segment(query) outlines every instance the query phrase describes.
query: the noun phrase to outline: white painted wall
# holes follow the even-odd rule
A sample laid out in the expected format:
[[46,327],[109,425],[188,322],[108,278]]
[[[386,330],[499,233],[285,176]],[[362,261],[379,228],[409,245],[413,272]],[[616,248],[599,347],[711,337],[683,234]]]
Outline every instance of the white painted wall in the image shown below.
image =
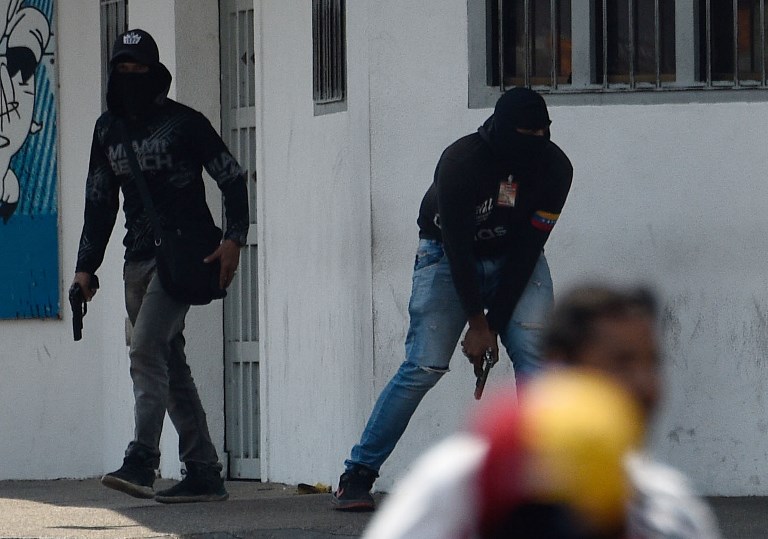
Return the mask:
[[[221,123],[220,90],[219,76],[211,76],[220,72],[218,2],[191,0],[175,0],[175,71],[176,99],[204,114],[218,131]],[[223,301],[217,301],[207,306],[196,306],[191,308],[186,320],[186,331],[188,359],[207,416],[210,435],[222,462],[226,464],[226,456],[224,452],[225,429],[224,412],[224,376]],[[164,457],[163,468],[166,476],[171,472],[179,472],[178,435],[166,415],[163,451]],[[214,219],[221,227],[222,205],[221,193],[215,182],[205,173],[206,197]]]
[[[582,279],[599,277],[620,282],[645,281],[657,287],[664,305],[668,397],[655,427],[654,452],[689,473],[706,494],[767,494],[768,424],[765,414],[768,292],[765,287],[762,258],[768,249],[764,205],[768,196],[761,136],[768,119],[768,104],[733,103],[643,106],[551,107],[553,139],[568,153],[575,167],[573,190],[547,248],[557,293]],[[416,218],[421,197],[431,182],[436,161],[446,145],[477,128],[491,111],[467,109],[466,1],[442,0],[438,11],[433,3],[390,0],[370,3],[370,58],[375,377],[375,398],[403,360],[412,263],[417,241]],[[424,448],[452,431],[473,407],[473,378],[467,362],[457,353],[452,362],[452,371],[425,399],[389,461],[384,466],[378,488],[386,490]],[[489,384],[511,383],[509,368],[494,370]]]
[[[335,482],[344,459],[359,436],[376,397],[402,360],[418,207],[443,147],[476,128],[491,111],[467,109],[466,1],[442,0],[439,5],[396,0],[347,2],[349,104],[346,112],[314,117],[311,96],[311,13],[306,1],[259,1],[257,5],[258,117],[261,318],[263,479],[290,482]],[[574,187],[547,250],[557,291],[583,279],[598,276],[621,283],[642,279],[656,286],[664,302],[668,397],[654,430],[654,451],[689,473],[706,494],[766,494],[765,368],[768,327],[761,259],[766,250],[764,201],[768,195],[759,134],[768,119],[768,103],[691,105],[552,107],[553,136],[575,163]],[[101,274],[102,288],[89,310],[83,342],[73,344],[68,310],[61,321],[16,321],[0,323],[4,372],[0,380],[0,432],[13,434],[0,437],[0,478],[92,477],[117,466],[132,432],[132,399],[123,327],[121,220],[117,222]],[[86,0],[70,0],[59,4],[60,133],[62,293],[70,284],[82,219],[83,191],[92,126],[99,111],[98,78],[99,58],[98,34],[83,30],[98,26],[98,11]],[[131,0],[131,23],[158,35],[163,60],[175,74],[174,94],[218,122],[216,11],[193,0]],[[471,369],[458,354],[451,372],[426,398],[376,484],[385,491],[423,449],[456,428],[473,406]],[[223,446],[223,415],[220,307],[194,308],[189,317],[188,352],[218,448]],[[163,441],[163,475],[178,475],[175,436],[169,423]],[[502,365],[493,371],[490,386],[512,382],[510,369]]]
[[342,470],[342,461],[371,406],[372,381],[370,182],[368,105],[368,11],[367,2],[347,2],[348,82],[348,110],[323,116],[313,116],[312,79],[311,3],[301,0],[257,1],[257,60],[263,68],[258,82],[259,168],[259,244],[261,252],[260,285],[262,308],[261,322],[262,414],[262,479],[290,482],[335,481]]
[[[133,400],[125,335],[125,313],[122,278],[124,221],[120,213],[99,276],[102,285],[85,318],[84,339],[76,344],[71,337],[71,316],[65,293],[72,279],[82,222],[85,182],[93,125],[100,112],[100,33],[86,30],[100,26],[98,4],[79,0],[58,4],[56,36],[58,45],[60,178],[61,294],[63,321],[5,321],[0,324],[0,337],[6,345],[0,355],[5,369],[0,381],[0,447],[0,479],[30,479],[96,476],[120,466],[126,445],[133,437]],[[157,38],[163,62],[176,77],[170,94],[203,112],[217,126],[219,122],[218,77],[206,75],[218,72],[218,11],[215,1],[200,5],[190,0],[133,0],[130,7],[129,26],[145,28]],[[223,398],[223,347],[221,302],[207,307],[193,307],[187,319],[187,351],[209,419],[211,435],[223,459],[224,439]],[[171,423],[167,420],[163,434],[161,473],[167,477],[179,477],[178,439]],[[214,216],[220,218],[221,206],[217,188],[211,180],[208,194]]]
[[[59,70],[59,166],[60,184],[59,197],[61,268],[61,305],[64,319],[41,321],[2,321],[0,335],[4,344],[0,357],[3,365],[3,374],[0,378],[0,446],[0,478],[84,477],[102,471],[104,444],[102,433],[104,419],[108,411],[104,409],[103,369],[105,364],[120,360],[105,351],[104,343],[110,338],[111,330],[107,313],[116,300],[110,290],[112,280],[104,274],[103,290],[85,318],[84,339],[78,343],[72,341],[71,317],[65,291],[72,279],[82,219],[85,179],[93,122],[99,113],[100,97],[98,84],[83,85],[81,80],[97,80],[100,52],[98,34],[81,32],[83,27],[98,25],[98,11],[86,8],[92,3],[76,0],[58,10],[57,47],[57,63]],[[116,253],[111,248],[106,258],[113,261]]]
[[768,187],[764,179],[765,158],[759,134],[768,119],[768,104],[731,103],[628,107],[587,107],[556,110],[556,131],[577,172],[572,195],[549,252],[558,285],[595,275],[621,281],[642,280],[655,284],[664,303],[667,401],[657,423],[654,447],[659,455],[689,473],[708,494],[766,494],[766,430],[764,397],[768,346],[767,295],[761,261],[768,246],[763,230],[768,224],[762,205],[768,198]]

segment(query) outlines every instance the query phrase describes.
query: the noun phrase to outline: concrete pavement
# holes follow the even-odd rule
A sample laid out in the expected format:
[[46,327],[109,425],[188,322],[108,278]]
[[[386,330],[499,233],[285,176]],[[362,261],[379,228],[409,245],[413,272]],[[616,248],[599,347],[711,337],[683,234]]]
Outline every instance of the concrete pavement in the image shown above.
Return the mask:
[[[297,494],[296,486],[268,483],[235,481],[226,483],[231,498],[226,502],[165,505],[149,500],[136,499],[101,486],[97,479],[82,480],[30,481],[0,481],[0,538],[65,538],[106,539],[178,537],[199,539],[274,538],[320,539],[346,537],[359,537],[370,517],[370,513],[341,513],[330,509],[330,494]],[[156,489],[167,488],[173,481],[157,480]]]
[[[226,483],[231,496],[228,502],[168,505],[159,504],[151,500],[139,500],[101,486],[97,479],[82,480],[28,481],[0,481],[0,538],[133,539],[176,537],[187,539],[321,539],[360,536],[370,518],[371,513],[341,513],[330,509],[330,494],[298,494],[296,486],[268,483],[235,481]],[[756,497],[710,498],[726,539],[768,539],[768,498]],[[166,488],[173,481],[159,480],[155,486],[159,489]]]

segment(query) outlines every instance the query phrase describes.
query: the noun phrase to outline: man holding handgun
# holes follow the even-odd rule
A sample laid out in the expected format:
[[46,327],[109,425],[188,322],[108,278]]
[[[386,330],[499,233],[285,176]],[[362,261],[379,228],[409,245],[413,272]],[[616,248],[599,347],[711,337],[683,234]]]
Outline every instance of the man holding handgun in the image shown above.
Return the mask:
[[[127,448],[121,468],[102,477],[103,485],[139,498],[152,498],[163,503],[222,501],[228,497],[221,474],[222,466],[210,437],[205,414],[184,350],[185,317],[191,305],[170,295],[158,278],[153,220],[143,200],[137,180],[142,178],[157,220],[170,229],[182,222],[214,223],[206,201],[202,172],[205,168],[223,193],[227,228],[220,243],[204,260],[209,263],[220,262],[219,289],[225,289],[231,282],[239,262],[239,248],[245,244],[249,222],[245,174],[208,120],[200,113],[167,97],[172,75],[160,61],[156,41],[145,31],[136,29],[119,36],[111,57],[107,97],[108,109],[95,123],[87,181],[84,223],[80,242],[73,288],[79,287],[88,302],[95,292],[92,277],[101,264],[117,215],[121,190],[126,221],[124,278],[126,308],[133,327],[129,352],[135,402],[135,434]],[[166,410],[179,434],[179,458],[186,466],[186,478],[169,489],[155,493],[153,485],[160,460],[159,444]],[[139,175],[132,172],[128,152],[135,152]]]
[[561,212],[571,185],[572,169],[569,159],[549,138],[550,119],[543,97],[527,88],[513,88],[501,96],[492,115],[476,132],[457,140],[444,151],[438,163],[433,182],[422,201],[418,221],[420,230],[409,309],[410,325],[406,341],[406,359],[378,399],[359,443],[352,450],[333,500],[338,510],[372,510],[374,505],[370,492],[380,468],[393,450],[422,398],[448,370],[449,362],[465,324],[470,324],[461,343],[463,354],[473,363],[477,377],[487,376],[486,356],[497,362],[499,335],[513,363],[518,382],[540,369],[536,338],[553,303],[552,281],[542,249]]

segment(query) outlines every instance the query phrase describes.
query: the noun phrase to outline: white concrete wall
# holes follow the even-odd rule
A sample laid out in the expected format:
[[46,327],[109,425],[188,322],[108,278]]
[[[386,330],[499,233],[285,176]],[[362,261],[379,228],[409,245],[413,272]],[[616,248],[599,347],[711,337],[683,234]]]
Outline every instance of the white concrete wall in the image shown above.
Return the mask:
[[[220,94],[219,65],[219,21],[218,2],[191,0],[175,0],[175,67],[176,99],[204,114],[219,131],[221,120]],[[208,420],[210,434],[222,462],[227,463],[224,451],[225,432],[224,407],[224,376],[223,301],[216,301],[209,305],[192,307],[186,319],[187,328],[186,333],[188,358]],[[164,475],[178,471],[178,437],[167,416],[164,430]],[[206,197],[214,219],[221,226],[222,208],[221,192],[216,184],[208,175],[204,174],[206,182]]]
[[[0,335],[5,345],[0,353],[5,370],[0,380],[0,451],[0,479],[29,479],[95,476],[120,466],[126,445],[133,437],[133,400],[125,335],[125,310],[123,296],[122,269],[124,222],[120,213],[99,275],[102,286],[84,318],[84,340],[72,342],[71,317],[65,293],[72,279],[82,222],[85,182],[93,125],[100,112],[100,43],[98,29],[100,23],[98,5],[84,0],[74,0],[58,4],[57,59],[59,82],[59,199],[61,259],[61,295],[63,320],[41,321],[2,321]],[[207,74],[218,73],[218,9],[215,1],[200,5],[190,0],[133,0],[130,5],[129,26],[145,28],[157,38],[163,62],[176,77],[170,94],[202,111],[215,125],[219,124],[218,77]],[[219,301],[211,306],[192,308],[187,320],[187,346],[189,359],[208,415],[212,437],[224,459],[222,306]],[[161,445],[163,456],[160,472],[167,477],[179,477],[178,439],[172,426],[167,420]],[[220,217],[221,206],[217,188],[211,180],[208,194],[214,216]]]
[[263,68],[257,83],[259,140],[259,248],[261,252],[260,283],[261,299],[262,445],[263,479],[291,482],[335,481],[342,470],[342,462],[370,408],[372,389],[370,179],[368,107],[368,10],[366,2],[347,2],[348,111],[319,116],[313,116],[311,3],[301,0],[257,1],[257,61]]
[[[347,2],[349,99],[346,112],[314,117],[312,102],[311,11],[306,1],[261,1],[257,4],[258,116],[262,393],[262,478],[290,482],[334,482],[381,389],[402,361],[418,207],[443,147],[477,127],[491,111],[467,109],[466,1],[442,0],[439,5],[396,0]],[[767,426],[764,397],[768,327],[761,259],[765,251],[763,202],[768,196],[759,134],[768,119],[768,104],[552,107],[553,137],[572,159],[575,169],[574,188],[547,250],[557,291],[595,275],[622,283],[640,279],[657,286],[664,303],[668,397],[654,429],[654,452],[686,471],[707,494],[766,494]],[[117,466],[132,432],[132,399],[123,327],[121,223],[119,219],[100,274],[103,288],[89,308],[83,342],[71,342],[71,318],[65,309],[63,321],[5,321],[0,324],[4,373],[0,380],[0,478],[92,477]],[[58,5],[58,32],[62,294],[70,283],[82,221],[83,191],[91,133],[99,108],[99,81],[98,33],[98,10],[86,0],[69,0]],[[173,94],[218,121],[218,71],[215,3],[190,0],[131,0],[131,23],[157,35],[163,60],[175,75]],[[458,354],[447,377],[427,396],[382,474],[377,488],[386,489],[422,450],[455,429],[473,406],[471,369]],[[220,307],[194,308],[188,319],[188,352],[218,448],[223,448],[223,415]],[[175,434],[168,423],[163,441],[163,475],[178,476]],[[490,386],[512,382],[508,365],[494,369]]]
[[[62,320],[30,321],[3,321],[0,325],[0,337],[4,345],[0,354],[4,372],[0,379],[0,455],[0,478],[82,477],[97,474],[103,469],[103,420],[108,411],[104,409],[103,367],[106,363],[120,363],[120,356],[105,353],[105,344],[112,332],[108,314],[117,300],[112,290],[112,279],[105,274],[102,283],[104,288],[85,318],[84,339],[76,344],[72,339],[71,318],[66,292],[73,275],[82,218],[85,179],[93,122],[100,112],[99,84],[82,85],[82,80],[99,80],[100,49],[98,33],[84,33],[81,28],[98,25],[98,10],[88,9],[93,3],[76,0],[57,10],[58,25],[56,29],[59,88],[59,194]],[[106,259],[115,260],[115,252],[111,248]]]
[[759,134],[768,119],[768,104],[732,103],[626,107],[622,106],[557,109],[553,126],[576,171],[573,191],[550,247],[550,259],[559,288],[584,277],[599,276],[622,282],[640,280],[655,284],[663,302],[667,399],[657,422],[653,446],[659,455],[689,473],[706,493],[726,495],[767,494],[768,428],[764,399],[768,346],[768,292],[761,263],[768,244],[763,231],[768,223],[763,207],[768,197],[768,185],[764,180],[765,158]]
[[[557,293],[582,279],[600,277],[622,283],[642,280],[657,287],[664,305],[668,397],[655,427],[654,452],[686,471],[707,494],[768,494],[768,421],[765,411],[768,294],[761,260],[768,249],[764,205],[768,197],[761,133],[768,119],[768,103],[652,106],[551,107],[553,139],[568,153],[575,167],[573,190],[547,248]],[[370,58],[375,372],[375,398],[403,360],[411,271],[417,239],[416,218],[421,197],[431,182],[436,161],[446,145],[477,128],[491,111],[467,109],[466,1],[442,0],[438,11],[434,3],[391,0],[370,3]],[[467,362],[457,353],[452,362],[452,371],[425,399],[386,466],[377,487],[386,490],[419,452],[460,425],[472,405],[473,378]],[[489,384],[511,383],[509,368],[494,370]]]

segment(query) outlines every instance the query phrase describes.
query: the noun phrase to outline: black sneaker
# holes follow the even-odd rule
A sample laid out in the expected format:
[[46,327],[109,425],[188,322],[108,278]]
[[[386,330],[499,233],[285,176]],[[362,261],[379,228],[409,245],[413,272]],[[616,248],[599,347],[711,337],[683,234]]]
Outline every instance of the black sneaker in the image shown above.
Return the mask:
[[345,511],[372,511],[375,507],[374,501],[370,491],[375,480],[379,475],[372,470],[359,465],[353,467],[345,472],[340,476],[338,488],[333,497],[333,501],[336,510]]
[[143,459],[134,455],[127,455],[124,459],[123,464],[120,469],[105,475],[101,478],[101,483],[106,487],[123,492],[137,498],[150,499],[154,497],[155,493],[153,489],[153,484],[156,476],[154,468],[146,463]]
[[187,462],[183,480],[170,488],[159,492],[154,497],[157,502],[170,504],[171,503],[210,502],[227,500],[229,495],[225,488],[220,465],[208,465],[199,463]]

